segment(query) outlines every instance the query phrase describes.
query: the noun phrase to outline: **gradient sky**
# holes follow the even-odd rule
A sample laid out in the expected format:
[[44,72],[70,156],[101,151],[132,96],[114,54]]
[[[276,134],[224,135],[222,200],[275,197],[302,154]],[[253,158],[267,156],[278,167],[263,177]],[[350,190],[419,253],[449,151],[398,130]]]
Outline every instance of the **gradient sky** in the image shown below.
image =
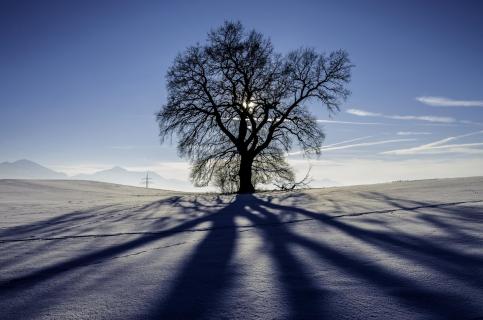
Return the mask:
[[[222,24],[224,20],[239,20],[248,28],[254,28],[271,38],[276,50],[281,53],[304,46],[327,52],[341,48],[346,49],[355,66],[350,87],[352,94],[339,113],[330,118],[322,106],[312,106],[326,131],[325,149],[319,161],[312,161],[314,179],[320,182],[326,179],[341,184],[364,183],[404,179],[474,175],[483,175],[483,2],[479,1],[84,1],[36,1],[0,0],[0,162],[26,158],[70,174],[93,171],[118,165],[133,169],[153,169],[165,177],[187,177],[186,164],[177,156],[175,147],[168,144],[160,145],[154,114],[166,100],[164,76],[174,57],[188,46],[205,40],[207,31]],[[300,173],[308,167],[307,161],[300,158],[295,150],[289,158]]]

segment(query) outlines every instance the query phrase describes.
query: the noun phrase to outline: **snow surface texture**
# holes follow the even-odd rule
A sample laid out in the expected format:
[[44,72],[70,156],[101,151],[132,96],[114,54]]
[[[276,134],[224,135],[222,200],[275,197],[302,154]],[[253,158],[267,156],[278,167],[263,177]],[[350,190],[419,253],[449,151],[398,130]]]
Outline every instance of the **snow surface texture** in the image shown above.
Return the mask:
[[204,195],[136,188],[95,182],[65,181],[0,180],[0,319],[352,319],[483,319],[483,178],[472,178],[415,181],[352,187],[317,189],[295,192],[276,192],[237,196]]

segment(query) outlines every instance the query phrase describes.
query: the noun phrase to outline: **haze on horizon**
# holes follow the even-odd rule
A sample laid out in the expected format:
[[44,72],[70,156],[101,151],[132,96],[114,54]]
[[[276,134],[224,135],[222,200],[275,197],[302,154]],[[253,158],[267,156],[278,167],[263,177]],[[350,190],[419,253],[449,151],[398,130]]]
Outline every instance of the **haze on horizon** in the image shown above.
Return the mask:
[[[386,181],[483,175],[483,42],[482,4],[475,1],[440,1],[392,3],[377,1],[340,3],[336,1],[263,2],[249,1],[240,6],[224,1],[189,2],[131,1],[76,2],[56,1],[2,1],[0,5],[0,145],[0,162],[26,158],[70,175],[92,172],[117,166],[136,171],[153,170],[166,179],[188,179],[188,164],[177,157],[175,144],[159,145],[158,130],[154,115],[166,99],[164,75],[178,53],[196,42],[203,42],[208,31],[228,20],[240,20],[247,28],[254,28],[271,38],[277,51],[283,53],[302,46],[328,52],[341,48],[347,50],[355,66],[350,87],[352,94],[339,113],[331,117],[321,107],[313,108],[327,136],[320,160],[310,160],[315,187],[330,183],[341,185],[370,183]],[[287,156],[300,175],[304,175],[310,163],[295,150]]]

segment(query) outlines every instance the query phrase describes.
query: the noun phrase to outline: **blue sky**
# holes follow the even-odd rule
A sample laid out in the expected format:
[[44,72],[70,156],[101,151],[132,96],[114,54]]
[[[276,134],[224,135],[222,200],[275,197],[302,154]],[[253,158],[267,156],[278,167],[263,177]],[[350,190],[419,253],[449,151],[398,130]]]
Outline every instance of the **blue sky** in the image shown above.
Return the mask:
[[[207,32],[227,20],[239,20],[248,28],[254,28],[271,38],[277,51],[284,53],[302,46],[328,52],[341,48],[347,50],[355,66],[350,87],[352,94],[339,113],[330,118],[322,106],[311,106],[328,135],[320,161],[312,160],[312,174],[317,181],[330,180],[340,184],[365,183],[404,179],[472,175],[483,175],[483,42],[483,3],[478,1],[45,1],[1,0],[0,8],[0,162],[26,158],[68,173],[88,172],[117,165],[135,169],[150,168],[167,177],[187,177],[187,165],[177,156],[175,146],[160,145],[154,114],[164,102],[166,96],[164,76],[174,57],[188,46],[205,40]],[[289,158],[301,174],[308,166],[308,162],[298,156],[295,151]]]

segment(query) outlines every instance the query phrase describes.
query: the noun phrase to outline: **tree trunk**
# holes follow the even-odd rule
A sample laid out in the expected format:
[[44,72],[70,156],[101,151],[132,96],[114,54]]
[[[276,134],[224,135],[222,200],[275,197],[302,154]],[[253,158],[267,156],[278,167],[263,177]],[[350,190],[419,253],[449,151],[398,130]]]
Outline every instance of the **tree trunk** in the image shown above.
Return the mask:
[[240,183],[238,192],[239,194],[244,193],[254,193],[255,189],[252,183],[252,168],[253,160],[249,158],[241,156],[241,162],[240,160],[239,179]]

